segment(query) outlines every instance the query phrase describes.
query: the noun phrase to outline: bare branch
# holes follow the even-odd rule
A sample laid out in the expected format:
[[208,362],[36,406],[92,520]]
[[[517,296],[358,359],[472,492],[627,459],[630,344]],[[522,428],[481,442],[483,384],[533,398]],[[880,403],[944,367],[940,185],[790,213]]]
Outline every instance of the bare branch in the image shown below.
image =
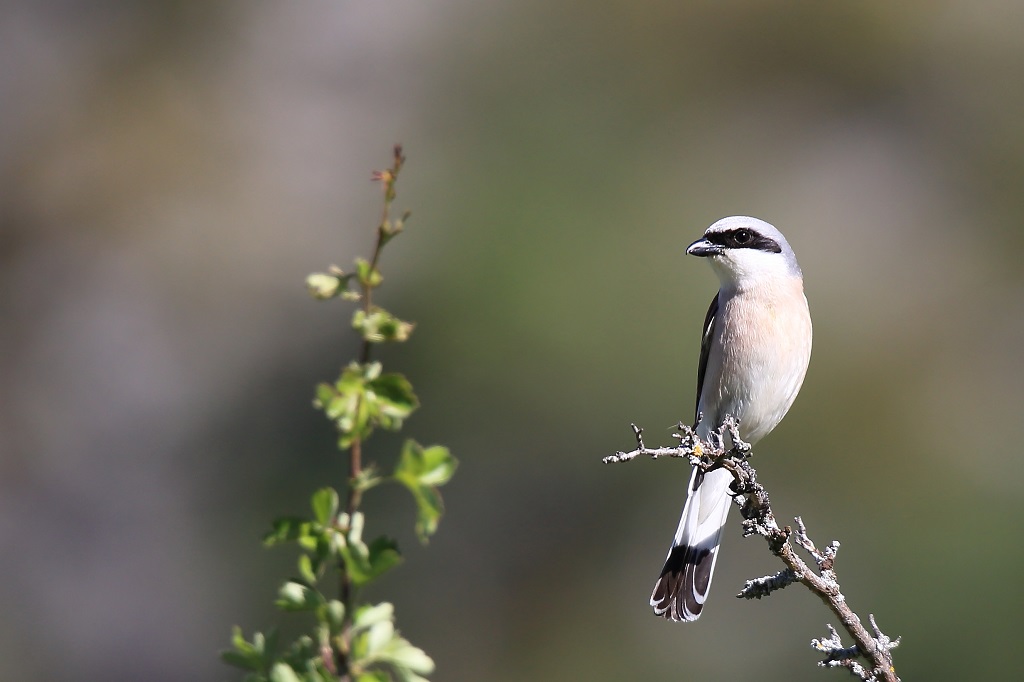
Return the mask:
[[[750,446],[740,439],[737,420],[728,415],[720,427],[709,434],[708,442],[695,435],[694,428],[679,424],[679,432],[672,435],[680,441],[677,447],[647,448],[643,442],[641,428],[631,424],[638,447],[627,453],[619,452],[603,459],[605,463],[625,462],[644,455],[655,459],[661,457],[684,457],[706,473],[718,469],[725,469],[733,475],[734,500],[741,510],[744,537],[756,535],[764,538],[773,554],[781,559],[786,567],[777,574],[747,581],[737,597],[760,598],[796,582],[801,583],[822,600],[836,616],[844,629],[854,641],[854,646],[844,647],[838,632],[828,624],[829,637],[812,640],[812,647],[827,655],[818,665],[845,668],[864,682],[899,682],[892,661],[891,650],[899,646],[900,638],[893,640],[879,630],[873,614],[868,617],[874,634],[868,632],[841,592],[835,569],[835,560],[840,544],[835,540],[820,550],[813,543],[801,518],[795,517],[796,531],[789,527],[781,528],[775,520],[767,491],[757,481],[756,472],[749,462]],[[812,558],[817,570],[813,570],[798,554],[794,544]],[[731,444],[729,448],[724,447],[727,439]]]
[[642,436],[643,430],[635,424],[631,424],[637,444],[637,448],[629,452],[618,452],[603,459],[604,463],[615,463],[629,461],[639,456],[649,456],[655,459],[664,456],[690,458],[694,453],[694,444],[699,442],[690,427],[680,424],[679,428],[682,433],[672,434],[680,440],[680,445],[675,447],[664,447],[652,449],[645,447]]
[[747,580],[744,587],[736,596],[743,598],[750,599],[754,598],[759,599],[768,595],[775,590],[781,589],[795,582],[799,582],[799,576],[791,569],[787,567],[781,571],[773,575],[755,579]]

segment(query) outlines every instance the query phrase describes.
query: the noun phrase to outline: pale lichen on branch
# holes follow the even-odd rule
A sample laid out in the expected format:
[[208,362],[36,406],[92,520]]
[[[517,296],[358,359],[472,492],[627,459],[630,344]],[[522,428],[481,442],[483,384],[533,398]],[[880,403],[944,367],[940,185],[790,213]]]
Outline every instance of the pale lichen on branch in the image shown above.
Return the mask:
[[[779,526],[774,517],[767,491],[757,482],[756,471],[749,463],[750,447],[740,439],[737,420],[727,416],[718,429],[712,431],[707,443],[695,434],[694,428],[680,423],[672,436],[679,441],[677,446],[650,448],[644,445],[641,428],[631,425],[637,445],[633,451],[616,453],[603,459],[605,463],[627,462],[641,455],[653,458],[682,457],[706,473],[716,469],[725,469],[733,475],[734,500],[741,510],[744,537],[758,535],[766,540],[772,553],[783,561],[785,568],[774,575],[748,580],[737,596],[746,599],[761,598],[796,582],[803,584],[829,607],[855,642],[853,646],[844,647],[837,631],[832,625],[827,625],[829,637],[811,640],[812,647],[826,655],[819,666],[844,668],[863,682],[899,682],[892,661],[891,650],[899,646],[900,638],[891,639],[878,628],[873,614],[868,616],[873,633],[868,632],[841,592],[835,569],[836,556],[840,545],[836,540],[819,550],[809,537],[804,523],[800,517],[795,518],[796,529]],[[813,559],[817,570],[812,569],[797,553],[794,543]],[[732,445],[729,449],[723,446],[727,436]]]

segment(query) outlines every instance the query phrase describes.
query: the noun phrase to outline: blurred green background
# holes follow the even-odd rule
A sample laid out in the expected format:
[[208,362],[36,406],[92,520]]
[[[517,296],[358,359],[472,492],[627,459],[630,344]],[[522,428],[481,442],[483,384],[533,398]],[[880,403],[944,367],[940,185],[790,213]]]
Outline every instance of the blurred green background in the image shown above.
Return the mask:
[[[295,556],[258,544],[273,515],[304,511],[312,489],[345,476],[328,424],[310,406],[313,389],[355,354],[346,306],[312,302],[302,286],[306,273],[369,253],[380,197],[369,171],[387,166],[394,141],[407,149],[397,206],[414,210],[407,233],[385,252],[382,305],[419,324],[410,344],[384,353],[386,365],[411,377],[424,404],[406,430],[424,443],[445,443],[462,461],[439,533],[426,551],[415,544],[412,504],[400,489],[369,495],[370,531],[397,535],[408,561],[365,596],[394,601],[402,632],[436,659],[438,680],[822,680],[846,675],[817,669],[809,643],[832,618],[809,592],[795,588],[751,604],[732,598],[744,580],[779,569],[760,539],[742,541],[734,514],[709,607],[697,625],[674,625],[653,617],[646,603],[682,506],[687,467],[677,460],[602,466],[600,457],[631,446],[630,420],[646,427],[649,444],[669,442],[669,426],[691,414],[699,325],[717,285],[706,264],[682,252],[710,223],[728,214],[754,214],[781,227],[800,256],[815,325],[815,350],[803,392],[783,425],[758,447],[756,463],[782,520],[802,513],[815,541],[841,540],[838,569],[850,605],[905,641],[894,658],[905,680],[1007,679],[1018,675],[1023,465],[1020,391],[1024,381],[1024,200],[1024,5],[1017,2],[638,2],[528,1],[93,2],[20,0],[0,11],[0,680],[231,680],[239,677],[216,658],[236,622],[249,631],[281,622],[270,605]],[[370,456],[389,464],[397,439],[375,439]]]

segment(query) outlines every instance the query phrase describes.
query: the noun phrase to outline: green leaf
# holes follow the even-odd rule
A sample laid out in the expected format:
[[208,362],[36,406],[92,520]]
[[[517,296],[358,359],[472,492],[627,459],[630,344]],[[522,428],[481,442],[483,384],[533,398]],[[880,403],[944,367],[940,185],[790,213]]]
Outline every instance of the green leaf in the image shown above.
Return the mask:
[[411,211],[405,211],[399,219],[392,221],[386,220],[379,226],[380,242],[382,247],[392,239],[403,231],[405,223],[411,215]]
[[399,374],[383,374],[380,363],[352,363],[343,370],[342,374],[334,385],[321,384],[318,388],[314,405],[324,410],[326,415],[334,421],[339,433],[339,448],[348,449],[356,439],[365,440],[376,426],[394,430],[400,427],[402,422],[419,404],[409,382]]
[[233,650],[226,650],[221,652],[221,660],[226,663],[235,667],[247,670],[259,670],[260,666],[258,661],[254,661],[251,657]]
[[336,273],[324,273],[320,272],[310,274],[306,279],[306,285],[309,292],[313,297],[319,300],[326,300],[342,295],[348,291],[348,283],[352,276],[351,274],[344,274],[339,271]]
[[367,580],[375,578],[382,574],[391,568],[401,563],[402,557],[397,544],[393,539],[382,536],[375,539],[369,546],[369,559],[370,569]]
[[378,269],[372,268],[369,262],[361,257],[355,260],[356,268],[356,275],[360,285],[366,288],[373,288],[379,286],[383,280],[382,276]]
[[338,391],[333,384],[321,383],[316,386],[314,402],[313,403],[316,408],[324,410],[328,417],[332,419],[337,419],[340,414],[340,410],[343,409],[343,404],[335,402],[339,395]]
[[344,620],[345,608],[343,603],[338,600],[330,600],[323,606],[323,620],[328,624],[331,634],[339,634],[342,630],[344,626]]
[[368,656],[372,656],[377,652],[385,648],[395,636],[395,632],[394,623],[390,621],[384,621],[375,624],[366,630],[366,648]]
[[425,543],[436,530],[444,509],[442,497],[436,487],[448,482],[457,468],[457,461],[444,446],[433,446],[424,448],[415,441],[410,439],[405,442],[393,475],[393,479],[405,486],[411,493],[417,505],[417,515],[416,530],[421,542]]
[[418,514],[416,526],[417,535],[422,543],[428,542],[430,536],[436,532],[440,519],[444,511],[443,500],[440,494],[435,488],[420,486],[414,490],[413,494],[418,506]]
[[399,233],[400,233],[402,225],[400,220],[394,222],[387,220],[382,223],[379,227],[379,236],[381,247],[385,245]]
[[392,682],[392,678],[385,671],[371,671],[369,672],[361,673],[355,678],[356,682]]
[[421,649],[414,646],[402,637],[393,643],[389,652],[390,659],[395,666],[409,670],[415,673],[429,674],[434,671],[435,665],[431,658]]
[[282,662],[277,662],[271,669],[269,677],[270,682],[302,682],[301,678],[297,674],[292,667]]
[[437,445],[424,448],[415,441],[410,439],[405,442],[396,471],[396,476],[407,477],[425,486],[441,486],[448,482],[454,474],[458,463],[446,447]]
[[223,661],[229,664],[246,670],[259,671],[265,670],[271,658],[268,652],[273,651],[276,646],[277,635],[275,631],[266,636],[260,632],[254,633],[252,643],[246,640],[240,627],[235,626],[232,631],[232,642],[233,650],[226,650],[221,652],[221,657]]
[[362,545],[362,533],[365,526],[365,515],[361,512],[356,511],[350,516],[346,513],[339,517],[340,525],[347,530],[344,538],[345,542]]
[[326,526],[332,523],[339,508],[339,496],[336,490],[329,487],[318,489],[311,498],[311,504],[316,520],[321,524]]
[[355,630],[365,629],[376,623],[386,621],[393,621],[394,617],[394,606],[388,602],[383,602],[374,606],[367,605],[357,608],[353,620],[353,626]]
[[434,663],[424,651],[414,646],[395,631],[392,622],[383,622],[375,625],[367,632],[356,637],[361,655],[358,662],[362,666],[386,666],[394,672],[396,679],[406,681],[415,681],[422,680],[421,674],[431,674],[434,670]]
[[341,533],[333,529],[326,529],[323,533],[316,538],[316,543],[311,549],[313,557],[313,568],[318,571],[322,565],[329,562],[338,555],[338,544],[343,544],[344,538]]
[[373,403],[377,413],[377,421],[382,427],[392,430],[396,430],[401,427],[402,421],[410,415],[418,406],[419,402],[413,391],[411,383],[402,375],[397,373],[389,373],[381,375],[367,384],[368,392],[368,397]]
[[[242,629],[238,626],[234,626],[232,630],[232,644],[239,652],[250,653],[256,651],[256,647],[245,639]],[[264,640],[262,634],[257,632],[255,636],[260,638],[261,644]]]
[[408,339],[415,325],[401,320],[380,307],[373,307],[369,313],[361,309],[353,314],[352,325],[355,330],[359,331],[363,338],[370,343],[378,343],[391,341],[404,342]]
[[380,476],[375,466],[370,463],[362,468],[357,476],[351,482],[353,489],[364,492],[383,482],[384,478]]
[[301,541],[313,534],[312,523],[307,519],[289,516],[276,519],[272,522],[272,529],[263,537],[263,544],[268,547],[291,541]]
[[284,611],[301,611],[314,610],[324,602],[323,597],[314,589],[304,584],[294,581],[288,581],[282,585],[279,590],[276,605]]
[[319,566],[314,567],[313,562],[309,554],[304,553],[299,555],[298,564],[298,568],[300,576],[303,580],[310,584],[315,584],[317,580],[316,574],[319,568]]
[[291,645],[286,653],[279,660],[289,665],[304,682],[324,680],[330,680],[337,681],[337,677],[324,676],[325,670],[320,659],[321,648],[317,641],[307,635],[300,635]]
[[344,560],[347,573],[355,586],[360,587],[371,581],[401,561],[401,557],[394,541],[385,537],[379,537],[368,546],[362,539],[365,517],[362,513],[356,512],[349,521],[348,514],[342,514],[339,518],[339,523],[348,530],[338,546],[338,551]]
[[376,539],[368,546],[360,540],[354,540],[350,537],[347,545],[340,550],[345,561],[346,569],[355,587],[361,587],[375,579],[388,570],[401,562],[402,558],[394,540],[382,536]]

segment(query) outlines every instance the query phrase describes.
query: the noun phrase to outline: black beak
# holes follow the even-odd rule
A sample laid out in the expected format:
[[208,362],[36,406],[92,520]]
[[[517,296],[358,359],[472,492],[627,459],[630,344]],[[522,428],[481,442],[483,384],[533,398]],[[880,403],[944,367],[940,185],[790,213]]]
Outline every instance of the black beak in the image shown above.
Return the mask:
[[716,256],[722,254],[724,250],[722,246],[713,243],[705,238],[701,238],[688,246],[686,250],[686,254],[702,257]]

